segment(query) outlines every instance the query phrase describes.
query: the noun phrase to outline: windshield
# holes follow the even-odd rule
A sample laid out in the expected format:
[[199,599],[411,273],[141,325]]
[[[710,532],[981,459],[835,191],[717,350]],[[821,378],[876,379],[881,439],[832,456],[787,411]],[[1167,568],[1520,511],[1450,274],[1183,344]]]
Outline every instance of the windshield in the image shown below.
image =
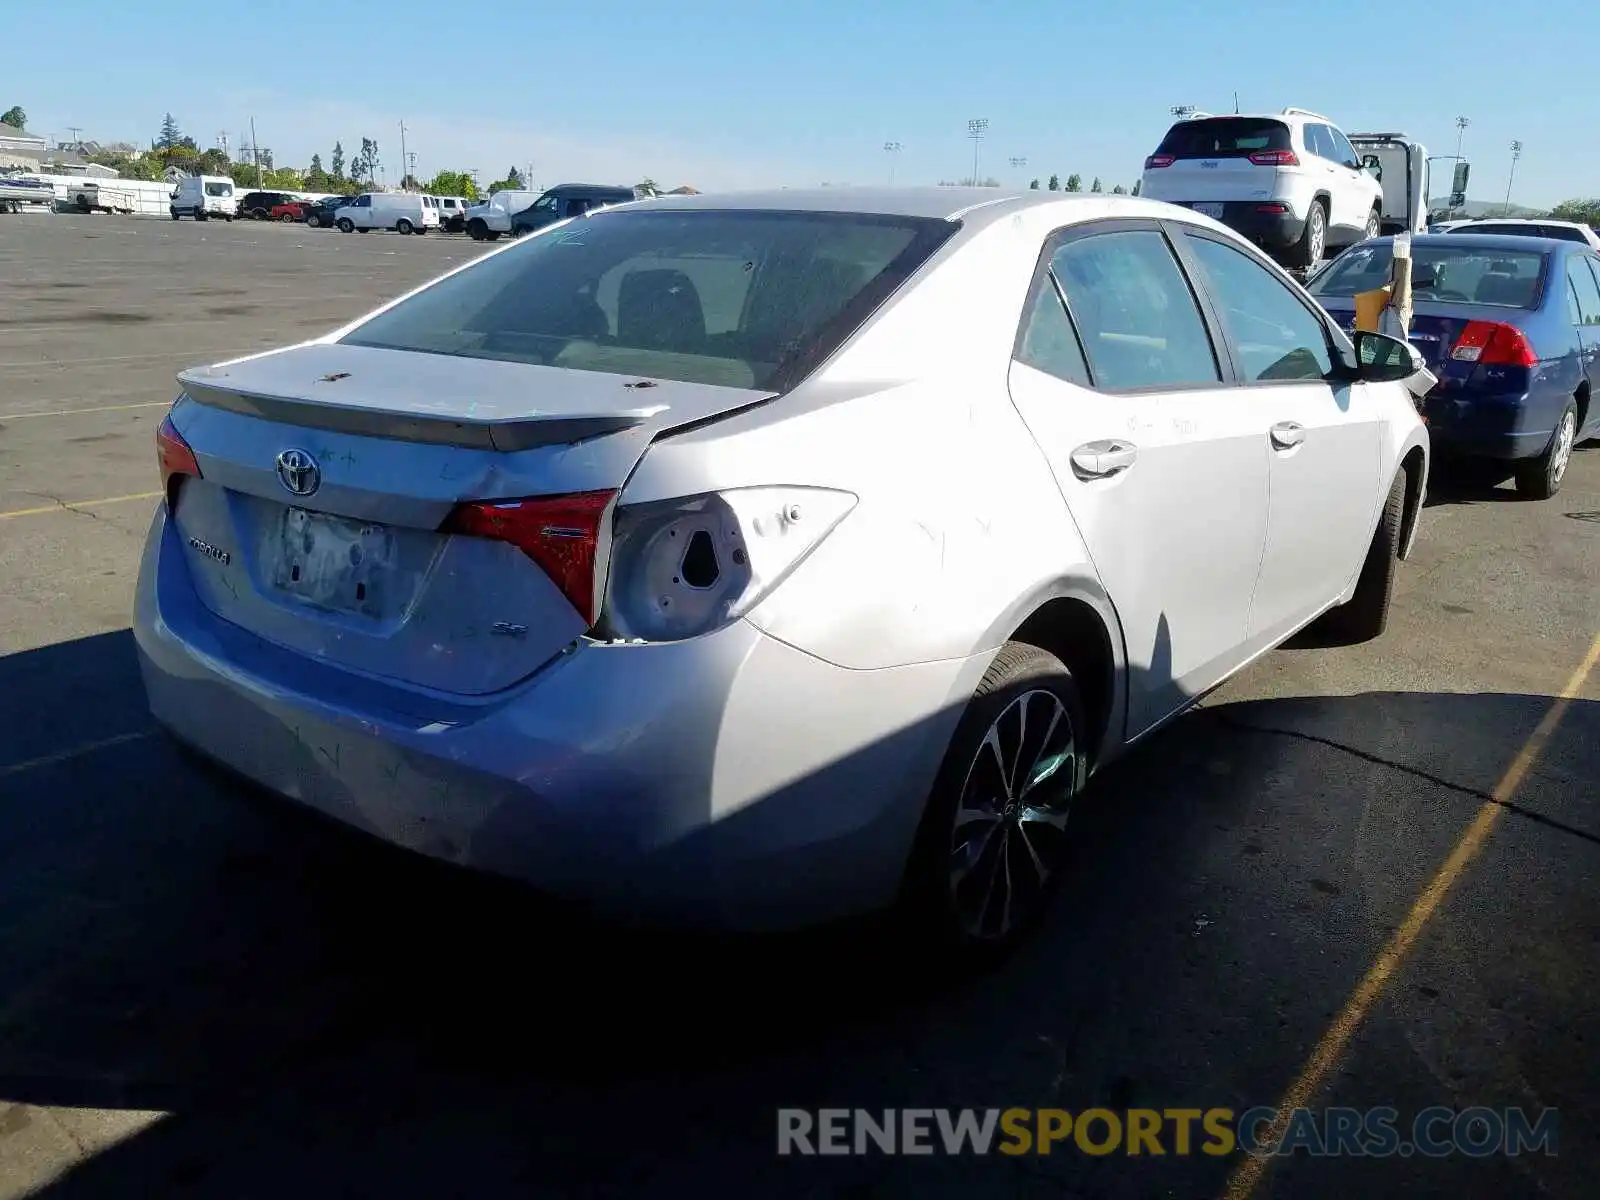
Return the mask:
[[345,344],[483,358],[763,390],[784,390],[836,346],[958,227],[953,222],[855,214],[730,211],[617,211],[553,229],[446,278],[362,325],[343,339]]
[[1242,157],[1268,150],[1292,150],[1288,127],[1281,122],[1268,119],[1245,117],[1225,117],[1180,122],[1169,130],[1157,152],[1180,159]]
[[[1413,246],[1413,295],[1416,300],[1476,304],[1517,308],[1536,307],[1547,256],[1537,251],[1510,250],[1469,245],[1454,246],[1434,244]],[[1343,254],[1310,283],[1308,290],[1318,297],[1348,297],[1387,285],[1393,256],[1390,242],[1364,244]]]

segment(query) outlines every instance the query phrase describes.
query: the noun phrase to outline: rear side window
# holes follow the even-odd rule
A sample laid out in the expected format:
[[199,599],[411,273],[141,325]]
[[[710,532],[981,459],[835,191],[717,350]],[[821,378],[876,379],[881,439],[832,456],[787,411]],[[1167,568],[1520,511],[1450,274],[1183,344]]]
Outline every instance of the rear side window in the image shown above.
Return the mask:
[[1087,236],[1067,242],[1055,252],[1051,264],[1075,320],[1097,387],[1114,390],[1200,386],[1219,382],[1221,377],[1211,341],[1191,290],[1163,236],[1154,230],[1130,230]]
[[1292,150],[1289,128],[1281,122],[1269,119],[1246,117],[1219,117],[1180,122],[1169,130],[1156,153],[1180,159],[1244,157],[1267,150]]
[[1015,357],[1022,363],[1063,380],[1086,387],[1090,385],[1090,378],[1082,347],[1060,298],[1052,272],[1048,271],[1037,281],[1034,298],[1020,330]]
[[1575,257],[1568,260],[1567,269],[1577,300],[1579,323],[1586,325],[1600,325],[1600,286],[1582,258]]
[[1309,123],[1304,128],[1304,135],[1308,151],[1318,157],[1327,160],[1336,160],[1337,152],[1328,127],[1317,123]]
[[347,344],[508,361],[762,390],[785,391],[838,345],[959,227],[955,222],[857,214],[728,211],[648,212],[616,210],[539,235],[438,282],[360,326],[343,340]]

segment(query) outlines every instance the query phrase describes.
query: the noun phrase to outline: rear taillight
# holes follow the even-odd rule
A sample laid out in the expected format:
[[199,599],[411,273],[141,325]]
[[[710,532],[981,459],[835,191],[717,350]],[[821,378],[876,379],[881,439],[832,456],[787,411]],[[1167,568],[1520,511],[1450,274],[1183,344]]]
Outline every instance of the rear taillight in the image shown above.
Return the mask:
[[465,503],[452,510],[440,532],[487,538],[508,543],[522,551],[547,574],[588,625],[593,625],[597,614],[595,568],[602,520],[616,493],[608,490],[512,501]]
[[1472,321],[1467,324],[1451,349],[1450,358],[1456,361],[1489,365],[1514,366],[1529,368],[1537,366],[1539,360],[1524,333],[1516,327],[1505,323],[1488,321]]
[[1288,210],[1287,205],[1280,203],[1266,203],[1256,205],[1256,211],[1266,214],[1280,215],[1285,214]]
[[1250,162],[1256,166],[1293,167],[1300,165],[1298,157],[1292,150],[1270,150],[1253,153],[1248,156]]
[[1174,155],[1157,153],[1148,157],[1145,162],[1146,169],[1157,169],[1170,167],[1176,160]]
[[174,511],[179,487],[184,477],[201,478],[201,472],[195,455],[168,415],[158,428],[156,442],[163,487],[169,512]]

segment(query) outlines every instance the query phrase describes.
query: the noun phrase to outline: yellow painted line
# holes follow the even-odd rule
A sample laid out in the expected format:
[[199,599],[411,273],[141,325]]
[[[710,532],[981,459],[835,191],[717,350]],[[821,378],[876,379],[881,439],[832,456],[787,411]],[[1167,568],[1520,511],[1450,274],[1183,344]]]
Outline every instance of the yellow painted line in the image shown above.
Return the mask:
[[104,406],[40,411],[28,411],[17,413],[0,413],[0,424],[12,420],[37,417],[49,417],[74,415],[82,413],[97,413],[154,407],[171,407],[172,401],[146,402]]
[[[1600,659],[1600,637],[1596,636],[1583,660],[1505,772],[1486,801],[1326,1031],[1280,1101],[1277,1117],[1262,1141],[1273,1142],[1285,1133],[1291,1110],[1307,1106],[1336,1067],[1368,1013],[1414,947],[1431,917],[1483,846],[1495,824],[1516,793]],[[1224,1188],[1222,1200],[1247,1200],[1267,1172],[1270,1158],[1248,1157],[1237,1167]]]
[[90,743],[73,749],[12,764],[0,766],[0,778],[18,774],[67,761],[114,746],[124,744],[151,736],[153,731],[147,730],[117,736]]
[[65,502],[32,508],[0,512],[0,519],[18,518],[122,503],[156,498],[162,495],[160,490],[142,493],[99,499]]

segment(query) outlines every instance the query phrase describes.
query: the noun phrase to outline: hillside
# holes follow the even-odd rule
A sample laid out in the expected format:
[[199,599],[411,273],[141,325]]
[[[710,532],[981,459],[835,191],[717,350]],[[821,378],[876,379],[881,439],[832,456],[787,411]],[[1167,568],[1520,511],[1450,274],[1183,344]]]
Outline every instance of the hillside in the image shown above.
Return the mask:
[[[1512,204],[1508,210],[1502,201],[1478,201],[1468,200],[1455,215],[1473,218],[1510,216],[1515,217],[1530,217],[1546,215],[1549,210]],[[1448,196],[1430,199],[1428,207],[1430,213],[1442,212],[1448,207],[1449,201]]]

